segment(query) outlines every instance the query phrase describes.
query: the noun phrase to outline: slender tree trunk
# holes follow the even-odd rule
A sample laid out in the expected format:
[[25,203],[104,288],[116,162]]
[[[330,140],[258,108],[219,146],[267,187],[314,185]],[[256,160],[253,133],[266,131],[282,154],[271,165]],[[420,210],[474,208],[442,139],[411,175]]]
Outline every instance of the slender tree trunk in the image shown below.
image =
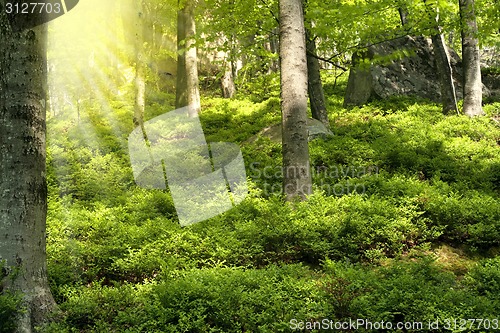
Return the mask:
[[[272,30],[269,38],[270,42],[270,50],[273,54],[277,54],[279,51],[279,28],[273,28]],[[271,65],[270,67],[272,72],[277,72],[279,69],[279,62],[278,60],[273,58],[271,61]]]
[[[458,113],[457,101],[450,60],[450,56],[445,44],[443,33],[439,33],[432,36],[433,47],[436,61],[436,65],[440,79],[441,91],[441,97],[444,114],[454,113]],[[436,29],[441,30],[437,26]]]
[[233,34],[228,37],[228,42],[230,46],[229,51],[226,52],[224,64],[224,74],[221,80],[222,94],[224,98],[233,98],[236,92],[235,78],[236,74],[235,63],[235,38]]
[[[429,15],[435,23],[434,28],[435,34],[432,35],[432,41],[438,74],[440,81],[442,106],[444,114],[454,113],[458,113],[455,88],[453,79],[451,63],[450,62],[450,56],[445,43],[444,37],[441,31],[441,27],[439,25],[439,16],[438,9],[429,8],[428,11]],[[423,0],[425,4],[426,0]]]
[[222,91],[223,97],[226,98],[233,98],[236,92],[236,87],[234,81],[232,63],[229,59],[226,59],[224,66],[225,71],[221,81]]
[[407,25],[408,20],[407,19],[407,9],[403,7],[399,7],[398,10],[400,18],[401,25],[403,26],[403,27]]
[[282,115],[282,143],[283,165],[283,188],[287,201],[296,199],[305,200],[307,195],[312,194],[311,177],[309,159],[307,122],[307,66],[304,22],[301,0],[279,0],[280,26],[281,103]]
[[[312,118],[319,120],[330,130],[330,127],[323,88],[320,72],[320,68],[319,61],[317,57],[317,53],[316,42],[307,27],[305,29],[307,65],[308,77],[308,92],[312,116]],[[307,26],[308,24],[306,16],[308,3],[307,0],[303,0],[303,13],[305,20],[304,24]]]
[[140,126],[144,130],[145,93],[144,63],[144,13],[142,3],[142,1],[137,1],[137,6],[136,10],[137,14],[135,34],[136,32],[135,45],[135,68],[136,72],[135,79],[135,92],[134,115],[133,122],[136,127]]
[[[34,332],[34,326],[43,324],[47,315],[56,306],[47,282],[46,253],[46,229],[47,195],[45,161],[46,157],[45,136],[45,123],[46,111],[45,100],[47,77],[46,54],[46,25],[14,32],[3,9],[0,14],[0,164],[0,260],[6,260],[8,277],[4,280],[2,286],[6,290],[22,292],[25,311],[18,316],[16,332],[29,333]],[[29,26],[30,15],[23,17],[14,17]],[[0,7],[5,8],[5,0],[0,0]]]
[[200,99],[198,75],[197,60],[197,51],[194,39],[196,32],[194,16],[194,7],[191,0],[187,0],[183,7],[178,10],[177,35],[178,62],[177,69],[176,104],[176,108],[180,108],[186,106],[190,106],[189,111],[191,116],[197,116],[200,110]]
[[312,117],[320,121],[329,129],[330,125],[327,112],[325,98],[321,79],[319,61],[315,56],[316,54],[316,44],[314,39],[312,39],[309,32],[306,28],[307,61],[308,81],[308,91]]
[[462,50],[464,78],[464,101],[463,105],[464,113],[471,117],[484,114],[482,107],[482,85],[480,67],[480,57],[477,33],[478,33],[474,7],[474,0],[459,0],[459,7],[461,20]]

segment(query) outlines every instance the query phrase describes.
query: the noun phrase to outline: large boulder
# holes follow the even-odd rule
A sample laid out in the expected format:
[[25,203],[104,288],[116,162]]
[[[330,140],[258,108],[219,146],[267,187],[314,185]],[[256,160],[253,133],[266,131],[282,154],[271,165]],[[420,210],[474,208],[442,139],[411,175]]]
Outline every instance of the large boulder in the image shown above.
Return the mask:
[[[441,89],[431,39],[420,36],[416,37],[407,36],[368,47],[364,53],[355,53],[352,59],[353,65],[350,71],[344,103],[345,107],[362,105],[371,100],[378,99],[384,99],[394,96],[413,96],[428,99],[437,102],[441,102]],[[463,80],[461,59],[453,49],[448,48],[455,86],[457,99],[463,99],[462,84]],[[483,87],[484,96],[489,96],[489,89]]]

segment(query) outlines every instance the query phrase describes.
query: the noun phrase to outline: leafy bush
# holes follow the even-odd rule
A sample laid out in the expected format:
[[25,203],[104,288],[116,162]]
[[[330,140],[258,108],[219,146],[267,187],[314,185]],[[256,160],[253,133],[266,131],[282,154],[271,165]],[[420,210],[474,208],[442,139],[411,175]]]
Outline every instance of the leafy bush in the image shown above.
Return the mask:
[[146,284],[142,286],[123,285],[115,287],[103,287],[96,284],[76,290],[68,290],[66,295],[67,301],[61,307],[67,313],[64,322],[52,325],[51,331],[63,331],[71,328],[87,332],[112,331],[118,328],[122,332],[234,332],[249,331],[272,332],[287,332],[290,319],[294,317],[302,317],[307,318],[322,315],[323,302],[319,298],[310,274],[307,269],[299,265],[282,267],[271,266],[264,270],[216,269],[191,270],[180,273],[159,284]]
[[22,300],[18,296],[7,293],[2,293],[0,296],[0,322],[2,323],[0,326],[0,333],[9,333],[13,332],[14,328],[16,327],[15,320],[16,315],[19,313],[20,300]]
[[[428,258],[407,258],[410,254],[429,249],[435,241],[464,246],[468,250],[491,251],[499,246],[500,232],[500,131],[495,121],[487,117],[470,119],[464,116],[443,116],[440,106],[407,98],[376,102],[346,111],[341,106],[346,77],[326,77],[325,90],[328,94],[333,137],[309,143],[315,193],[306,203],[283,204],[281,193],[281,144],[262,138],[249,142],[250,137],[280,120],[279,100],[272,86],[278,82],[274,78],[262,74],[245,88],[259,94],[266,94],[266,100],[203,98],[200,118],[208,142],[227,141],[241,144],[249,181],[249,195],[239,205],[221,215],[182,229],[178,224],[174,205],[169,191],[141,189],[135,186],[126,153],[126,137],[132,129],[132,107],[124,102],[115,102],[112,110],[99,111],[96,105],[87,104],[78,124],[68,117],[53,117],[49,123],[49,158],[48,271],[52,290],[66,315],[65,320],[47,327],[47,332],[239,332],[243,331],[288,332],[292,317],[308,323],[320,319],[366,318],[371,320],[414,321],[452,318],[486,317],[499,311],[500,284],[497,258],[482,261],[462,278],[450,273]],[[172,103],[173,95],[156,93],[147,108],[146,118],[150,119],[167,111],[161,103]],[[2,294],[0,308],[10,313],[14,299]],[[484,106],[489,117],[498,117],[498,103]]]
[[[442,328],[445,321],[454,318],[491,318],[500,308],[500,303],[482,295],[474,295],[468,287],[460,283],[452,273],[443,271],[431,258],[425,257],[416,261],[400,261],[375,269],[347,263],[325,262],[326,279],[322,283],[322,287],[333,307],[334,315],[344,320],[346,316],[353,318],[365,318],[372,322],[390,321],[394,324],[398,322],[422,322],[424,330],[429,323],[438,320]],[[359,331],[372,331],[362,329]],[[499,291],[498,286],[494,290]]]
[[15,328],[15,318],[19,313],[22,309],[20,308],[21,304],[21,296],[18,294],[14,294],[8,291],[3,290],[3,286],[4,280],[8,278],[5,273],[4,266],[5,261],[0,261],[0,324],[0,333],[11,333]]
[[466,281],[468,285],[480,295],[500,302],[500,257],[497,257],[489,259],[485,259],[481,261],[470,271],[466,277]]

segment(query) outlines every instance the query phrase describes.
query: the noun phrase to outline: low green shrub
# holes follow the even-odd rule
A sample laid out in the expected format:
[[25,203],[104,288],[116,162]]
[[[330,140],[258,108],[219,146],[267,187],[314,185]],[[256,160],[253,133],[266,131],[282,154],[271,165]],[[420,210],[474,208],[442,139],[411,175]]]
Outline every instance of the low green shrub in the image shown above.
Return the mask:
[[165,281],[157,284],[145,284],[141,286],[125,285],[110,287],[103,287],[96,283],[77,289],[67,289],[65,302],[61,306],[66,318],[61,322],[53,325],[44,332],[67,332],[75,330],[86,332],[118,331],[123,332],[239,332],[243,331],[276,332],[288,332],[289,321],[295,317],[309,318],[323,315],[324,302],[320,299],[310,272],[306,268],[299,265],[281,267],[271,266],[263,270],[249,270],[224,268],[193,270],[181,272]]
[[22,311],[21,306],[21,295],[7,291],[3,288],[4,279],[8,279],[5,273],[4,266],[5,261],[0,261],[0,327],[0,333],[9,333],[13,332],[16,326],[15,317]]
[[467,275],[465,280],[468,285],[480,295],[486,297],[486,298],[495,300],[500,303],[500,257],[498,257],[487,259],[483,259],[474,267],[471,270]]
[[[418,260],[393,262],[386,266],[377,268],[360,266],[347,263],[326,261],[324,268],[327,275],[322,284],[322,288],[333,307],[333,315],[340,319],[355,318],[363,318],[373,322],[390,322],[394,325],[399,322],[414,323],[422,323],[421,329],[427,330],[429,323],[440,322],[439,327],[444,328],[446,323],[457,318],[485,318],[494,319],[500,308],[500,302],[496,301],[489,297],[478,295],[466,285],[460,282],[452,273],[443,271],[431,258],[425,257]],[[485,331],[477,325],[467,331]],[[364,327],[360,327],[359,331],[373,331]],[[498,293],[498,285],[491,289]]]

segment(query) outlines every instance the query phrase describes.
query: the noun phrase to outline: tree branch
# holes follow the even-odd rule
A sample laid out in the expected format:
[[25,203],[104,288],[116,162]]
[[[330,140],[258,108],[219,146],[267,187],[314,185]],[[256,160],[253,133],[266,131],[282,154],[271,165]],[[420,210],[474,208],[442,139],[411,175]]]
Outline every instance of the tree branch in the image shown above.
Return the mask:
[[260,0],[268,9],[270,13],[274,19],[278,24],[280,23],[278,18],[274,13],[270,7],[265,1],[266,0]]
[[344,70],[342,71],[347,71],[347,69],[337,64],[331,60],[331,58],[329,59],[321,57],[309,51],[307,51],[307,55],[311,56],[317,59],[328,63],[339,69]]

